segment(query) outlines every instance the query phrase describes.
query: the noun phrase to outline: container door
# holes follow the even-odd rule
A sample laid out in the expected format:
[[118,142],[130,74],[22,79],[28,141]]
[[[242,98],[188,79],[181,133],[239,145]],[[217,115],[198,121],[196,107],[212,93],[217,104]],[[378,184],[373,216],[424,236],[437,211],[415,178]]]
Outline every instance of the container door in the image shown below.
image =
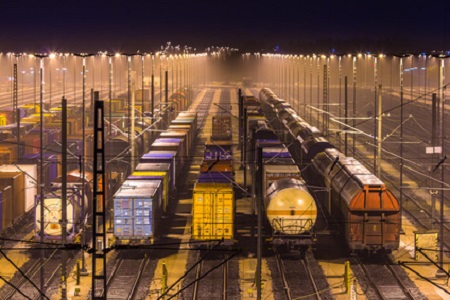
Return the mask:
[[128,238],[132,236],[133,232],[133,214],[132,199],[125,199],[119,198],[114,200],[114,222],[115,220],[114,228],[114,232],[115,236],[123,238]]
[[212,205],[211,192],[206,191],[202,191],[194,194],[193,222],[192,227],[193,232],[192,234],[193,238],[199,240],[210,239],[212,234]]
[[233,212],[232,193],[216,193],[216,198],[214,208],[215,206],[214,226],[215,224],[214,233],[214,238],[221,239],[219,238],[229,239],[233,239]]

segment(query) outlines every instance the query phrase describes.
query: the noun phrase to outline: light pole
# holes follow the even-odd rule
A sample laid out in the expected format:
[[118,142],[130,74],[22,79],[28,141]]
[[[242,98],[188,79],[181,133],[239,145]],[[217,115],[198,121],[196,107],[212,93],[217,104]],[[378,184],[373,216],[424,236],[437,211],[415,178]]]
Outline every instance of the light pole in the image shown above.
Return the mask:
[[[93,54],[85,53],[78,53],[73,55],[77,57],[82,57],[82,143],[83,147],[81,163],[82,188],[82,199],[86,198],[85,197],[86,188],[85,183],[86,179],[85,175],[86,171],[85,160],[86,156],[85,149],[85,126],[86,128],[85,122],[86,118],[85,113],[86,109],[85,105],[86,83],[86,57],[93,56]],[[84,254],[83,252],[82,259],[82,270],[80,271],[80,275],[87,276],[89,272],[86,270]],[[85,225],[83,220],[81,224],[81,238],[82,244],[85,244]],[[86,214],[85,208],[84,201],[82,201],[81,209],[82,211],[82,215],[85,216]],[[91,270],[94,272],[96,270]]]
[[[44,76],[44,71],[43,58],[48,57],[48,54],[35,54],[34,56],[40,59],[39,64],[40,88],[40,175],[39,188],[40,196],[39,194],[40,204],[40,241],[42,243],[44,243],[44,218],[45,214],[44,203],[44,190],[45,186],[44,175],[44,165],[43,167],[44,156],[43,135],[44,123],[43,112]],[[40,255],[41,268],[40,271],[40,281],[41,299],[43,300],[45,295],[45,287],[44,276],[45,278],[44,268],[43,264],[44,264],[45,251],[46,250],[42,249]]]

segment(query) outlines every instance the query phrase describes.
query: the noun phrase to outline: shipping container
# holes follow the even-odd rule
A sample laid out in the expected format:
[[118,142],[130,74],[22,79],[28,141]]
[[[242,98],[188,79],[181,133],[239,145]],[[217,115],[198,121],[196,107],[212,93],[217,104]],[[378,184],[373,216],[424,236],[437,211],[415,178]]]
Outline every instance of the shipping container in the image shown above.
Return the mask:
[[118,244],[137,242],[149,243],[158,238],[161,213],[159,208],[161,204],[161,199],[160,182],[154,181],[141,181],[137,180],[131,181],[127,180],[113,197],[114,209],[114,234]]
[[233,188],[230,184],[212,183],[196,183],[194,187],[193,194],[192,225],[191,232],[193,240],[198,241],[219,240],[224,239],[225,243],[232,242],[234,235],[234,216],[235,206]]
[[163,212],[167,212],[168,207],[171,195],[170,180],[170,171],[134,171],[131,175],[127,177],[127,180],[158,180],[162,181],[162,207]]
[[15,138],[8,138],[0,143],[0,152],[8,152],[10,155],[10,161],[9,163],[17,162],[18,158],[20,158],[16,155],[20,155],[20,156],[24,154],[24,143],[20,141],[20,144],[17,143],[17,139]]
[[135,171],[153,171],[168,172],[169,174],[169,186],[172,190],[176,188],[174,180],[174,176],[173,169],[170,163],[140,163],[136,166]]
[[12,135],[15,137],[16,137],[18,133],[22,136],[28,134],[26,133],[34,128],[34,126],[33,124],[25,123],[21,123],[19,129],[18,129],[16,124],[12,124],[8,125],[0,126],[0,131],[3,133]]
[[11,156],[9,151],[4,152],[0,150],[0,164],[9,164],[11,161]]
[[183,118],[172,120],[170,123],[170,125],[189,125],[194,133],[196,132],[197,128],[197,118],[191,117],[193,118]]
[[25,212],[27,212],[33,208],[34,206],[35,197],[37,193],[37,164],[15,164],[13,165],[9,164],[0,165],[0,172],[20,172],[24,174],[25,178],[24,182],[25,196],[24,194],[25,199],[24,206]]
[[4,229],[9,226],[13,223],[13,200],[12,195],[13,191],[11,186],[6,186],[1,188],[0,189],[0,219],[1,217],[0,224],[0,232]]
[[[36,135],[25,135],[20,138],[20,142],[21,146],[23,143],[23,147],[24,151],[23,154],[27,155],[28,154],[35,154],[40,153],[40,137]],[[46,139],[47,136],[44,133],[43,137]],[[44,140],[44,145],[48,145],[45,142]]]
[[185,147],[184,152],[189,155],[191,148],[192,142],[190,138],[189,131],[187,130],[173,130],[169,129],[160,133],[159,138],[164,139],[177,139],[175,138],[183,139],[185,142]]
[[232,138],[232,129],[231,125],[232,121],[231,116],[213,116],[212,119],[212,127],[211,138],[210,136],[211,141],[224,140],[231,140]]
[[212,173],[216,172],[223,173],[227,173],[227,172],[231,173],[234,171],[233,168],[233,162],[230,158],[230,160],[210,160],[212,161],[204,160],[202,163],[200,168],[200,172],[203,173],[212,172]]
[[25,117],[35,113],[38,113],[40,108],[38,104],[29,103],[27,104],[23,104],[19,106],[22,111],[23,109],[24,115],[23,117]]
[[177,117],[176,120],[187,120],[191,122],[192,129],[195,131],[197,130],[198,126],[198,121],[197,114],[196,112],[192,112],[182,111],[184,112],[180,112]]
[[[55,154],[43,153],[44,163],[44,182],[46,187],[50,186],[50,183],[54,180],[60,175],[59,171],[61,167],[59,162],[61,161],[59,156]],[[38,176],[37,177],[39,182],[40,170],[40,154],[30,154],[28,155],[24,155],[20,158],[19,163],[22,164],[33,164],[37,165],[37,172]]]
[[206,183],[226,183],[230,184],[233,183],[233,173],[229,172],[210,172],[206,173],[200,173],[197,179],[197,182]]
[[143,163],[169,163],[171,167],[171,172],[173,180],[173,185],[176,186],[176,181],[178,174],[178,169],[175,161],[177,152],[175,151],[151,151],[142,156],[140,162]]
[[[289,151],[286,147],[265,147],[262,149],[263,159],[263,164],[280,165],[295,165],[295,162],[292,157]],[[256,157],[256,160],[258,160],[258,157]]]
[[205,143],[204,158],[206,160],[228,160],[232,159],[232,146],[231,141],[216,141],[212,142],[208,141]]
[[12,124],[15,119],[17,119],[17,112],[14,112],[12,109],[4,108],[1,110],[0,111],[0,126],[2,126]]
[[180,130],[184,130],[188,131],[189,141],[195,142],[196,137],[196,133],[194,129],[192,128],[192,124],[178,124],[176,125],[170,125],[167,129],[167,131],[171,131],[176,130],[174,131]]
[[175,175],[178,176],[183,168],[186,157],[184,155],[184,150],[183,145],[180,139],[172,139],[172,141],[170,142],[163,142],[156,140],[154,142],[151,147],[151,151],[149,152],[156,151],[176,151],[175,162],[177,166],[177,172],[179,172]]
[[[60,139],[61,130],[60,129],[50,128],[43,128],[43,132],[45,133],[44,144],[47,145],[52,143],[55,141],[59,141]],[[40,136],[40,128],[35,128],[31,130],[30,129],[29,134]]]
[[12,219],[13,221],[20,217],[25,211],[25,187],[24,189],[25,181],[25,175],[21,172],[0,172],[0,189],[4,189],[6,187],[11,186],[12,190],[12,200],[13,198],[12,207]]

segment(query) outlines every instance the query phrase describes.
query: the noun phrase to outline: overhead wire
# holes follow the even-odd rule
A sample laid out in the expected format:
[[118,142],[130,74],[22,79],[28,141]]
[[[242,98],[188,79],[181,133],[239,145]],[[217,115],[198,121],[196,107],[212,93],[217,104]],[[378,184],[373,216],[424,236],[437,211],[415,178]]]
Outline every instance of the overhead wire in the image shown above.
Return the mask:
[[26,280],[30,282],[30,283],[39,293],[42,296],[48,300],[50,300],[50,298],[46,296],[32,280],[7,256],[2,249],[0,249],[0,253],[4,256],[6,260],[12,264],[17,270]]

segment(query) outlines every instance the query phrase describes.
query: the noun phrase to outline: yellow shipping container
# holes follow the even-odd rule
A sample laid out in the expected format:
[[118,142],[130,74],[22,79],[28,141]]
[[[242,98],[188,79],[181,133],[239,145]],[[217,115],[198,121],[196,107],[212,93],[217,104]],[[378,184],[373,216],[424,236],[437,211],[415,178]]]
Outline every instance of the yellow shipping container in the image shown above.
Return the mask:
[[142,177],[162,177],[163,179],[163,199],[162,208],[164,212],[167,212],[169,197],[169,176],[170,176],[169,172],[161,171],[136,171],[132,173],[128,179],[137,179],[144,180],[146,179]]
[[235,208],[233,187],[229,184],[223,183],[196,183],[194,187],[193,194],[192,225],[191,232],[193,240],[218,240],[223,238],[225,240],[232,240],[234,236],[234,212]]

